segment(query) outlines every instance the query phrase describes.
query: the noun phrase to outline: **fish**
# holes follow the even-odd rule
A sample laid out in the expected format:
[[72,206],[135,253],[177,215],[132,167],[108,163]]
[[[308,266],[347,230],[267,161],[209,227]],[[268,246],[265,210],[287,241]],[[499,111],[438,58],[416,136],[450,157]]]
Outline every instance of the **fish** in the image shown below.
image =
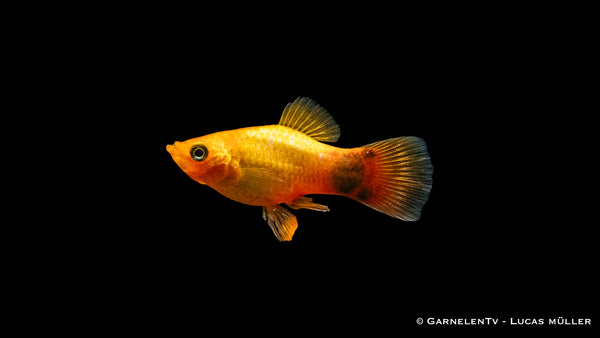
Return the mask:
[[291,241],[298,226],[297,218],[290,210],[306,209],[323,212],[331,211],[326,205],[315,203],[310,195],[327,194],[348,197],[382,213],[404,221],[416,221],[420,219],[422,209],[429,197],[432,185],[433,166],[424,140],[414,136],[396,137],[353,148],[340,148],[325,143],[335,143],[340,138],[340,128],[331,115],[313,100],[307,97],[299,97],[286,105],[278,124],[243,128],[218,132],[167,145],[166,149],[179,168],[192,179],[201,184],[206,185],[232,200],[248,205],[262,207],[263,217],[279,241]]

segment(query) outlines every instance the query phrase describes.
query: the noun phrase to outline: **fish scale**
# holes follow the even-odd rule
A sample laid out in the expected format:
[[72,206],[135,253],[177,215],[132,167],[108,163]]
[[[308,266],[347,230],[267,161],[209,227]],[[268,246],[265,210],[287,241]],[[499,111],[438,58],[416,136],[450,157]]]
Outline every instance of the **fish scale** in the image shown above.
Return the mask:
[[[243,135],[238,138],[241,142],[237,150],[233,155],[233,159],[239,159],[240,167],[253,168],[261,168],[272,171],[273,179],[283,181],[290,187],[286,191],[282,191],[278,194],[270,191],[269,196],[264,196],[265,201],[258,201],[254,197],[253,202],[265,205],[276,199],[282,202],[290,203],[304,191],[314,191],[314,193],[329,193],[328,189],[331,185],[325,172],[327,168],[323,165],[324,161],[330,160],[334,156],[331,152],[340,151],[336,148],[320,143],[293,129],[276,125],[245,128],[235,131]],[[326,154],[324,159],[319,160],[319,154]]]
[[198,182],[209,186],[231,199],[249,205],[262,206],[263,216],[279,241],[290,241],[298,225],[296,217],[281,204],[285,204],[292,209],[307,209],[319,211],[330,211],[327,207],[313,202],[309,194],[331,194],[349,197],[390,216],[407,221],[415,221],[420,218],[421,210],[429,196],[433,169],[424,141],[416,137],[400,137],[372,143],[361,147],[345,149],[321,143],[338,141],[340,133],[339,126],[324,109],[308,98],[299,98],[286,106],[278,124],[218,132],[167,146],[167,150],[180,168],[189,176]]

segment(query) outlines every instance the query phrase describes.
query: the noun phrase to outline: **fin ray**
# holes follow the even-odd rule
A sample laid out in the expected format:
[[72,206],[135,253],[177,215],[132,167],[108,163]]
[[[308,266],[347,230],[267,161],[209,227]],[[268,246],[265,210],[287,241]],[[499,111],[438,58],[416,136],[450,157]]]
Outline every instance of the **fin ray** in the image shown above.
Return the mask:
[[302,196],[296,199],[291,203],[293,204],[287,204],[290,208],[295,209],[307,209],[316,211],[327,212],[331,210],[325,205],[314,203],[310,197]]
[[279,241],[290,241],[292,238],[296,230],[298,225],[296,217],[292,213],[282,206],[278,205],[271,206],[263,206],[263,219],[266,220],[269,226]]
[[278,124],[284,126],[297,130],[313,138],[318,141],[329,142],[335,142],[339,139],[340,133],[339,127],[331,115],[323,108],[309,98],[305,97],[299,97],[294,101],[286,105]]
[[273,169],[259,168],[247,167],[249,168],[241,168],[241,175],[237,188],[252,191],[266,193],[272,190],[285,185],[285,181],[278,176]]
[[363,147],[372,155],[365,160],[372,171],[371,180],[365,187],[369,192],[364,199],[357,198],[358,201],[389,216],[407,221],[415,221],[420,218],[421,210],[428,198],[432,183],[433,167],[424,141],[416,137],[400,137],[372,143]]

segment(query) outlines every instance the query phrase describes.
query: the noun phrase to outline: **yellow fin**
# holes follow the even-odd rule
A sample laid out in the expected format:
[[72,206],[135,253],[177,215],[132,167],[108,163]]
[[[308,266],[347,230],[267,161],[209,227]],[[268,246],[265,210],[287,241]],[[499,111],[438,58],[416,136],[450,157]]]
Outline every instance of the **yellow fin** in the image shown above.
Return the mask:
[[268,192],[275,189],[275,190],[287,185],[284,180],[276,174],[274,170],[265,168],[241,168],[241,176],[238,183],[238,189],[244,189],[247,191],[264,192]]
[[290,208],[295,209],[306,209],[324,212],[327,212],[331,210],[325,205],[317,204],[312,201],[312,198],[304,196],[301,196],[294,200],[292,204],[287,204]]
[[297,130],[319,141],[328,142],[336,142],[340,136],[340,131],[339,127],[331,115],[329,115],[325,109],[309,98],[303,97],[299,97],[294,101],[287,104],[282,114],[279,125],[286,126]]
[[278,205],[270,206],[263,207],[263,219],[267,221],[270,227],[279,241],[290,241],[292,238],[296,230],[298,225],[296,217],[292,213],[282,206]]
[[424,141],[416,137],[398,137],[377,142],[364,146],[364,152],[365,164],[371,167],[372,175],[371,181],[362,185],[354,199],[374,209],[393,217],[406,221],[415,221],[420,218],[421,210],[428,199],[432,184],[433,167]]

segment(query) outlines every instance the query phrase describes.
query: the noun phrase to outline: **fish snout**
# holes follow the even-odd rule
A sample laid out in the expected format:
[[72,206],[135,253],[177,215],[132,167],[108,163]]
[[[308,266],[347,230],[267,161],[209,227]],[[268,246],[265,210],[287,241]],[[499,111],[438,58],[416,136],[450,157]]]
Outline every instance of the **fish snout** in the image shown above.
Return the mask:
[[166,148],[167,152],[169,152],[172,156],[173,154],[173,152],[175,148],[174,145],[169,144],[165,146],[167,147]]
[[175,141],[173,144],[168,144],[166,147],[167,152],[169,152],[172,156],[175,155],[177,148],[178,144],[182,142]]

